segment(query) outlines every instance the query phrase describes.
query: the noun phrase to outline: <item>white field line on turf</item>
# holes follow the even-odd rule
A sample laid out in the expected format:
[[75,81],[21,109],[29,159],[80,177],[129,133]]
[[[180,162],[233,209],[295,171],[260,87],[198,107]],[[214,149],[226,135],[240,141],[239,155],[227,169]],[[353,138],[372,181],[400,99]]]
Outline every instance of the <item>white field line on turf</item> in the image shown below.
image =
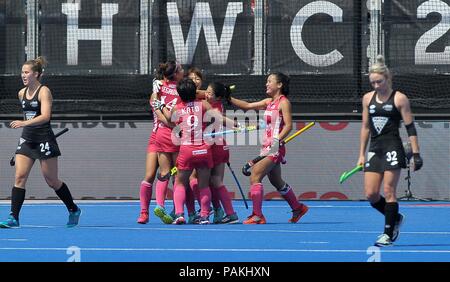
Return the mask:
[[[91,203],[87,204],[79,203],[75,201],[79,206],[84,207],[123,207],[127,208],[132,207],[138,207],[140,203],[132,204],[119,204],[121,203],[113,204]],[[372,208],[370,205],[366,206],[343,206],[321,205],[316,206],[312,205],[308,205],[308,207],[313,208]],[[64,207],[64,204],[48,203],[26,203],[22,206],[37,207],[43,207],[41,206],[50,207]],[[280,205],[281,206],[268,205],[264,205],[264,208],[288,208],[288,206]],[[233,205],[233,207],[238,208],[245,208],[245,205]],[[9,206],[10,202],[5,203],[0,203],[0,206]],[[166,205],[166,208],[172,208],[173,204],[171,203]],[[250,204],[249,206],[251,206],[251,202]]]
[[[139,205],[139,200],[76,200],[76,203],[78,203],[82,206],[89,207],[91,206],[96,207],[134,207]],[[361,201],[356,201],[361,203],[361,205],[335,205],[331,204],[321,205],[314,205],[314,201],[307,201],[309,207],[318,208],[372,208],[367,202]],[[26,200],[23,206],[41,206],[43,205],[52,207],[55,206],[64,206],[59,200]],[[431,204],[430,206],[424,205],[420,205],[410,203],[406,204],[402,204],[402,208],[418,207],[423,208],[450,208],[450,205],[445,205],[439,206],[439,204]],[[274,208],[285,208],[285,205],[273,205],[267,204],[263,207]],[[10,200],[0,200],[0,206],[4,205],[9,206],[10,204]],[[235,208],[236,207],[242,208],[246,206],[239,204],[234,204]],[[173,205],[171,201],[167,201],[167,206],[172,207]],[[336,203],[340,203],[338,200]]]
[[[140,204],[100,204],[102,203],[94,204],[84,204],[82,203],[78,205],[81,207],[105,207],[128,208],[136,208]],[[343,206],[321,205],[316,206],[312,205],[308,205],[309,208],[334,208],[332,209],[339,208],[358,208],[356,209],[363,208],[372,209],[371,205],[363,206]],[[416,209],[427,208],[450,209],[450,206],[412,206],[404,205],[400,207],[403,209],[413,208]],[[35,204],[25,204],[22,206],[33,207],[43,207],[41,206],[50,207],[64,207],[64,204],[54,204],[39,203]],[[285,206],[278,206],[264,205],[264,208],[279,208],[285,209],[289,207]],[[245,208],[245,205],[233,205],[234,208]],[[9,206],[11,203],[0,203],[0,207],[3,206]],[[165,207],[172,208],[174,205],[170,204]],[[251,203],[249,206],[251,207]]]
[[[367,253],[367,249],[360,250],[358,249],[239,249],[235,248],[231,249],[222,249],[190,248],[80,248],[81,251],[100,251],[123,252],[163,252],[167,251],[182,252],[302,252],[307,253],[311,252],[320,253]],[[38,248],[0,247],[0,251],[66,251],[68,247],[50,247],[46,248],[42,247]],[[390,250],[383,248],[382,253],[437,253],[450,254],[450,250]]]
[[[149,227],[126,227],[104,226],[106,227],[98,226],[79,226],[75,229],[99,229],[122,230],[131,230],[154,231],[183,231],[214,232],[256,232],[279,233],[345,233],[354,233],[375,234],[379,234],[379,231],[370,231],[348,230],[286,230],[276,229],[272,230],[268,229],[234,229],[204,228],[171,228]],[[450,235],[450,231],[431,231],[427,232],[413,231],[401,231],[402,234],[429,235]],[[38,225],[21,225],[22,227],[27,228],[61,228],[68,229],[62,226]]]
[[[103,204],[108,204],[115,203],[119,204],[126,203],[130,204],[135,203],[140,203],[139,200],[75,200],[75,202],[79,203],[94,204],[98,203]],[[25,202],[27,204],[62,204],[61,201],[56,199],[52,200],[40,200],[26,199]],[[10,200],[0,200],[0,204],[6,204],[10,203]]]
[[[82,206],[115,207],[132,207],[139,206],[140,203],[139,200],[78,200],[74,201]],[[43,206],[41,205],[50,206],[63,206],[62,202],[58,200],[25,200],[24,206]],[[351,205],[349,206],[337,206],[329,204],[327,205],[314,205],[311,202],[307,205],[310,207],[319,207],[328,208],[339,207],[343,207],[360,208],[358,207],[367,208],[371,208],[370,204],[363,204],[356,206]],[[8,200],[0,200],[0,206],[5,205],[9,206],[11,202]],[[263,207],[278,208],[283,208],[283,205],[273,205],[267,204]],[[240,204],[235,204],[232,206],[242,208],[246,205],[238,203]],[[166,206],[173,207],[172,201],[166,201]],[[251,201],[249,204],[251,205]]]

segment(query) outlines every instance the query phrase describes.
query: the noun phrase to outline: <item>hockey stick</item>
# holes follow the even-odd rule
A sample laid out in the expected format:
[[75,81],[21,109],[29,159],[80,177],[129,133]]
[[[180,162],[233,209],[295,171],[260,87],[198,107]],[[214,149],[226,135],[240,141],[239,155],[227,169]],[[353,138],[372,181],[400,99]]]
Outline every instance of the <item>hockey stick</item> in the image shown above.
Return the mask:
[[238,187],[240,192],[245,205],[246,209],[248,209],[248,206],[246,198],[244,194],[241,186],[229,162],[227,162],[227,166],[228,166]]
[[[245,196],[241,186],[232,168],[231,167],[230,163],[228,161],[227,165],[229,168],[238,187],[245,205],[246,209],[248,209],[248,204]],[[159,180],[166,180],[171,176],[175,175],[177,172],[177,168],[175,167],[173,167],[168,175],[169,176],[164,179],[162,178]]]
[[[283,146],[299,135],[301,134],[315,125],[315,122],[311,122],[304,127],[285,139],[280,142],[280,146]],[[249,176],[251,175],[250,168],[260,161],[266,157],[265,155],[261,155],[263,156],[259,156],[245,164],[242,169],[242,173],[247,176]]]
[[357,172],[361,171],[363,168],[363,166],[361,165],[357,165],[357,166],[352,169],[353,170],[348,171],[344,171],[341,175],[339,181],[340,185],[341,184],[349,178],[354,174]]
[[203,135],[206,137],[213,137],[217,135],[223,135],[237,133],[243,133],[266,128],[265,127],[265,125],[261,123],[259,126],[255,125],[251,125],[244,128],[229,130],[222,131],[218,132],[206,133]]

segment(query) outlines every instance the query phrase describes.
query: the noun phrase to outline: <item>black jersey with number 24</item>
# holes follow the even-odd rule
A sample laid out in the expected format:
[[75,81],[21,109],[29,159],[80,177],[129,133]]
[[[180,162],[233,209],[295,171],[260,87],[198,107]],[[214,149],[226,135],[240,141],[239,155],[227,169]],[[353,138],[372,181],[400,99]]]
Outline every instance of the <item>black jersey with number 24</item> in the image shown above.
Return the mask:
[[[41,124],[32,126],[25,126],[23,129],[22,134],[17,146],[16,154],[24,155],[32,159],[38,159],[42,160],[57,157],[61,155],[60,150],[53,132],[51,128],[50,121]],[[31,99],[27,98],[28,87],[26,89],[21,101],[24,118],[24,120],[31,120],[41,115],[41,104],[39,100],[39,93],[42,87],[41,85]]]
[[[50,121],[43,124],[31,126],[24,126],[22,133],[22,138],[28,141],[39,142],[46,141],[54,138],[54,134],[51,128]],[[37,89],[37,90],[33,97],[30,99],[27,98],[28,87],[26,88],[23,96],[21,102],[23,112],[24,120],[29,120],[37,117],[41,115],[41,103],[39,100],[39,95],[42,85]]]

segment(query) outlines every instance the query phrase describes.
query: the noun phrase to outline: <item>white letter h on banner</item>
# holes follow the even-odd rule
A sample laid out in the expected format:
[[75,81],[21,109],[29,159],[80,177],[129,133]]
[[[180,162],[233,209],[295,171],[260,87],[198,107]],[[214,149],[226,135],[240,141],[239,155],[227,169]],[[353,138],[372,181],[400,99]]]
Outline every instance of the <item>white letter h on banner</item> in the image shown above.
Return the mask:
[[112,50],[113,28],[112,24],[113,22],[113,15],[118,14],[118,4],[102,4],[101,29],[78,29],[78,20],[80,7],[80,3],[62,3],[62,13],[67,14],[67,65],[78,65],[78,40],[101,40],[101,65],[112,65]]

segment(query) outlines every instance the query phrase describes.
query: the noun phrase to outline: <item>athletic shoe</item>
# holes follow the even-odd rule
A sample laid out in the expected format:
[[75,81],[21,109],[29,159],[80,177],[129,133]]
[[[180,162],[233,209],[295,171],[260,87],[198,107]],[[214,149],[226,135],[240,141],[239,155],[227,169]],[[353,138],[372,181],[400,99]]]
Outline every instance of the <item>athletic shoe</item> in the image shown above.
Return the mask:
[[175,220],[168,214],[167,214],[164,207],[157,205],[154,210],[154,214],[161,219],[162,222],[166,224],[173,224],[171,223]]
[[264,216],[263,215],[259,216],[255,215],[256,214],[251,214],[244,222],[243,220],[243,224],[266,224],[266,220]]
[[227,215],[224,217],[222,219],[219,223],[220,224],[233,224],[239,222],[238,217],[236,213],[234,213],[230,215]]
[[172,223],[173,224],[179,225],[184,224],[186,224],[186,221],[183,214],[178,214],[180,215],[176,215],[176,217]]
[[67,223],[66,226],[70,228],[70,227],[74,227],[78,225],[80,216],[81,216],[82,212],[80,208],[78,207],[77,211],[71,212],[69,212],[69,218]]
[[173,208],[169,215],[174,219],[177,217],[175,212],[175,208]]
[[210,216],[204,216],[206,217],[201,217],[198,224],[203,225],[205,225],[210,224],[209,217]]
[[223,218],[225,214],[224,213],[223,209],[220,207],[216,209],[214,209],[214,213],[213,222],[215,224],[221,223],[220,222]]
[[137,223],[141,224],[145,224],[149,222],[149,213],[146,211],[141,211],[140,215],[137,221]]
[[188,224],[198,224],[200,219],[200,215],[196,212],[193,212],[195,213],[189,215],[188,220]]
[[19,228],[20,226],[19,221],[14,218],[12,214],[11,214],[6,221],[0,222],[0,228]]
[[[215,208],[211,207],[210,206],[209,213],[210,216],[214,214],[214,209]],[[197,214],[198,212],[200,215],[201,211],[201,208],[197,210]]]
[[379,247],[392,246],[393,244],[393,243],[390,237],[386,234],[381,234],[378,238],[374,245]]
[[293,213],[291,219],[287,222],[293,223],[297,223],[300,219],[303,216],[307,213],[309,209],[306,205],[302,204],[301,204],[300,208],[296,209],[298,210],[293,210],[292,213]]
[[392,242],[396,241],[398,237],[400,232],[400,228],[404,222],[405,216],[403,214],[399,213],[398,215],[398,219],[395,224],[393,232],[392,241]]

